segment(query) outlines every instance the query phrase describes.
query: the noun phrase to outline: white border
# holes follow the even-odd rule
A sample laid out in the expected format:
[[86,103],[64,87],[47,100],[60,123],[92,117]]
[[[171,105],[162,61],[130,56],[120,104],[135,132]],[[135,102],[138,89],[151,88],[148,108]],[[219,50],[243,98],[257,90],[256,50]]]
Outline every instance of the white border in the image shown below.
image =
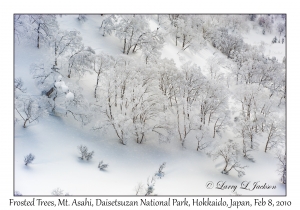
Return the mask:
[[[300,69],[298,63],[299,57],[298,48],[300,40],[299,31],[299,19],[298,6],[295,1],[269,0],[254,0],[248,1],[234,0],[226,1],[222,0],[214,1],[200,1],[188,0],[175,2],[174,0],[151,0],[147,1],[135,0],[111,0],[105,1],[101,0],[73,1],[53,0],[49,1],[33,0],[16,0],[6,3],[2,2],[0,17],[1,35],[0,44],[1,62],[0,69],[1,73],[0,92],[1,99],[0,120],[1,137],[0,180],[0,206],[12,209],[18,209],[15,207],[9,207],[9,199],[13,197],[13,108],[13,14],[16,13],[237,13],[287,13],[287,95],[288,101],[287,114],[288,162],[288,174],[287,197],[273,197],[272,200],[291,200],[293,209],[300,207],[300,203],[298,193],[300,186],[297,177],[299,173],[299,144],[300,140],[297,134],[299,118],[300,96],[299,92],[300,88],[300,79],[299,75]],[[243,197],[241,200],[253,200],[254,198]],[[42,209],[39,207],[34,207],[34,209]],[[140,207],[134,209],[145,209]]]

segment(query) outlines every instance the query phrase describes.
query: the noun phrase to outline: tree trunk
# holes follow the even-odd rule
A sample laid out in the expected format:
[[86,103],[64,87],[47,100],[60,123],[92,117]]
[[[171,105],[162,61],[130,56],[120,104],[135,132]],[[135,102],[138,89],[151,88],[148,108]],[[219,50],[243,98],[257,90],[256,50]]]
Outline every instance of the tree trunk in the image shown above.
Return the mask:
[[137,44],[135,44],[134,49],[133,47],[132,53],[134,53],[137,46]]
[[270,140],[272,135],[271,136],[272,128],[271,126],[268,136],[268,139],[265,146],[265,151],[264,149],[265,153],[266,153],[268,146]]
[[23,127],[24,128],[26,128],[26,124],[28,120],[27,118],[24,122]]
[[251,144],[250,148],[253,149],[253,137],[254,136],[250,135]]
[[57,50],[56,41],[55,44],[55,66],[57,66]]
[[125,54],[126,50],[126,38],[124,38],[124,45],[123,50],[123,54]]
[[97,80],[94,93],[94,97],[96,98],[98,85],[99,81],[100,71],[99,71],[97,76]]
[[40,28],[40,24],[38,24],[38,28],[37,31],[38,35],[37,42],[37,48],[40,48],[40,30],[39,32]]
[[218,118],[215,123],[214,127],[214,131],[213,138],[215,138],[216,129],[216,125],[218,121],[219,118]]

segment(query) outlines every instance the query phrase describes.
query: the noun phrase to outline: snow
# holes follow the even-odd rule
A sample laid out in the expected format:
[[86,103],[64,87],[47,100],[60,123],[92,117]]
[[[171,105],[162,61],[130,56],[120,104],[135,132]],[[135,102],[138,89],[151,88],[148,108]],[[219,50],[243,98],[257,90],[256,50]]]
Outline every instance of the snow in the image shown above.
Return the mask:
[[74,100],[74,94],[72,92],[68,92],[66,95],[67,100],[71,101]]
[[[62,91],[66,93],[69,89],[64,83],[64,81],[61,85],[61,87]],[[74,96],[74,95],[73,94],[73,96]]]
[[[285,43],[279,42],[281,43],[272,43],[272,41],[275,36],[278,38],[281,37],[276,33],[271,33],[273,34],[268,33],[264,35],[258,29],[256,30],[251,30],[247,33],[243,34],[244,41],[249,44],[259,47],[259,46],[263,45],[265,49],[264,52],[265,56],[272,58],[272,57],[276,57],[279,62],[282,62],[283,58],[286,54],[286,47]],[[281,38],[282,40],[282,35]]]
[[[108,131],[106,135],[92,132],[90,128],[84,128],[72,121],[72,117],[50,115],[36,123],[30,124],[25,130],[20,123],[15,125],[15,190],[25,195],[50,195],[52,191],[58,187],[71,195],[135,195],[135,187],[141,182],[146,187],[148,178],[154,176],[161,164],[166,162],[166,166],[163,171],[165,175],[155,181],[154,194],[161,195],[233,195],[232,190],[207,189],[206,184],[210,181],[214,183],[225,182],[229,185],[238,185],[237,193],[243,195],[286,195],[285,185],[280,183],[280,178],[277,172],[277,161],[273,153],[264,153],[262,148],[252,153],[256,160],[254,163],[244,159],[240,160],[242,164],[247,165],[246,174],[243,178],[239,178],[233,170],[227,175],[221,174],[224,164],[220,158],[215,161],[205,153],[196,151],[197,140],[191,136],[186,140],[185,148],[182,148],[176,139],[172,139],[170,143],[160,143],[150,139],[143,144],[139,144],[129,140],[126,146],[119,144],[112,130]],[[108,36],[103,37],[99,31],[99,27],[103,19],[100,15],[88,15],[86,22],[79,22],[76,15],[64,15],[58,19],[61,28],[67,30],[79,30],[85,45],[92,47],[97,52],[104,52],[111,55],[121,55],[122,43],[114,36]],[[47,56],[47,50],[39,50],[28,45],[16,45],[15,52],[15,77],[22,77],[29,94],[40,95],[29,72],[30,64]],[[207,59],[217,55],[226,58],[209,44],[195,54],[187,50],[182,52],[181,48],[176,46],[168,36],[162,52],[161,58],[173,59],[179,68],[185,61],[190,60],[200,66],[202,71],[206,74]],[[262,41],[265,43],[265,54],[270,57],[274,56],[281,62],[285,54],[285,44],[271,44],[273,35],[260,35],[256,30],[250,30],[249,33],[243,34],[244,41],[252,45],[260,46]],[[93,101],[92,94],[96,79],[95,74],[88,74],[79,80],[63,78],[68,82],[75,82],[84,87],[83,94],[87,94],[87,99]],[[238,188],[243,181],[256,182],[277,187],[273,190],[259,189],[251,191]],[[69,88],[60,76],[54,85],[63,91],[67,100],[72,101],[75,93],[69,92]],[[79,159],[80,154],[78,149],[78,145],[86,145],[89,150],[95,152],[93,158],[88,161]],[[223,135],[223,139],[217,139],[218,143],[236,138],[236,134],[232,130]],[[26,167],[23,161],[25,156],[30,153],[35,154],[35,160]],[[104,171],[97,168],[100,160],[109,165]],[[225,73],[229,71],[227,66],[221,66],[221,71]],[[264,137],[258,137],[262,147],[265,141]],[[150,21],[151,30],[156,27],[156,23]],[[231,98],[233,110],[236,106]]]

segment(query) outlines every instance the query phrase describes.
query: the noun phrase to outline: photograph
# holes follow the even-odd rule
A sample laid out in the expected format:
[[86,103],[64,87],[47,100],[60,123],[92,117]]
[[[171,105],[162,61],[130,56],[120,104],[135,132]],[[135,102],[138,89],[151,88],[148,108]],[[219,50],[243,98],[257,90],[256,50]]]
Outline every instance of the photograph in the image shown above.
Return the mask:
[[[41,13],[13,13],[13,121],[13,171],[12,196],[99,196],[98,205],[106,205],[104,196],[130,196],[141,199],[156,196],[287,196],[287,99],[286,95],[287,65],[287,13],[281,13],[219,13],[205,14],[199,13]],[[146,205],[147,200],[140,200],[139,205]],[[87,199],[85,204],[95,202]]]

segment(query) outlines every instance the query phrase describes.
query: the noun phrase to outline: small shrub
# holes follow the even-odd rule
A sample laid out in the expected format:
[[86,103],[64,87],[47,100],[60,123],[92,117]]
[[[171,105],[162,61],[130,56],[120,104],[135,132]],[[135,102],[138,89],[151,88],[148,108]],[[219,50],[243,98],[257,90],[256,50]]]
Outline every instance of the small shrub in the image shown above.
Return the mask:
[[108,166],[108,164],[104,164],[103,161],[100,161],[98,167],[100,170],[103,170],[107,168]]
[[78,148],[80,152],[81,156],[80,158],[81,160],[86,159],[87,161],[91,159],[92,159],[93,155],[94,155],[94,151],[90,152],[88,152],[88,148],[85,146],[82,145],[78,146]]
[[22,196],[22,195],[19,191],[15,191],[14,194],[14,196]]
[[94,151],[91,152],[86,154],[85,158],[87,159],[85,160],[88,160],[92,158],[94,153]]
[[63,195],[63,190],[59,188],[57,188],[53,190],[51,194],[55,196],[59,196]]
[[152,176],[151,182],[148,177],[147,184],[146,192],[145,196],[151,195],[154,191],[154,186],[156,181],[154,176],[153,178]]
[[31,163],[32,163],[32,162],[35,158],[35,156],[30,153],[29,155],[25,156],[24,161],[26,166]]
[[164,175],[163,169],[164,169],[166,165],[165,161],[162,165],[161,164],[157,173],[155,173],[155,176],[159,176],[157,177],[162,178]]
[[57,188],[53,190],[51,194],[55,196],[61,196],[66,195],[64,196],[69,196],[69,193],[64,194],[64,192],[62,191],[65,191],[59,188]]

